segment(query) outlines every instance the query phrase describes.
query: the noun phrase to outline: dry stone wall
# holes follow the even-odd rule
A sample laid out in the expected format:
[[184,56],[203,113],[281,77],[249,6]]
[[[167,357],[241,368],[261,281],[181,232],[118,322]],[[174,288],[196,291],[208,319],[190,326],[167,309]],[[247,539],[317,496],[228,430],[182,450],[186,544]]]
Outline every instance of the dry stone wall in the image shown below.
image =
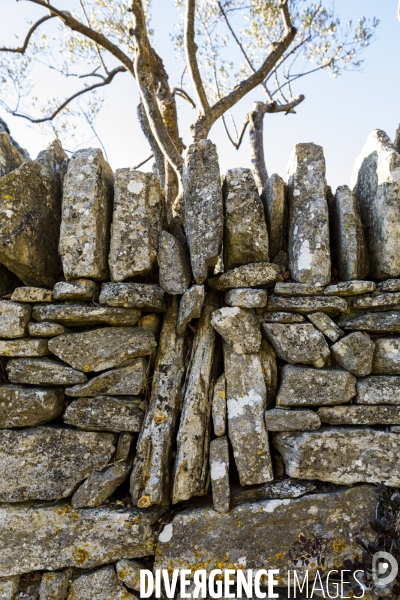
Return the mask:
[[[367,540],[376,503],[376,482],[400,488],[400,156],[384,132],[372,132],[356,164],[353,189],[341,185],[334,195],[326,183],[324,149],[313,144],[297,144],[290,158],[286,182],[274,173],[260,198],[250,169],[230,169],[221,184],[216,148],[209,140],[193,144],[187,150],[183,175],[185,223],[167,230],[162,189],[155,175],[121,168],[114,175],[99,149],[82,149],[68,159],[57,140],[30,162],[11,142],[6,132],[0,133],[0,493],[0,597],[63,600],[136,598],[141,568],[280,568],[283,572],[293,567],[293,545],[300,536],[326,538],[325,567],[333,569],[359,553],[355,537]],[[315,572],[319,565],[313,560],[296,568]]]

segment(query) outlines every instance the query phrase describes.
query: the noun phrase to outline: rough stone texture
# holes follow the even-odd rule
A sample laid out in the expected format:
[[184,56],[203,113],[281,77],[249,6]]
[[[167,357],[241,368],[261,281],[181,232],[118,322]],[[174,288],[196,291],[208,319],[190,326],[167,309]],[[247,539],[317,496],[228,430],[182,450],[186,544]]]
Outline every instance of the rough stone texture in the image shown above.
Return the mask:
[[0,264],[0,296],[11,294],[15,288],[19,287],[22,283],[18,277],[3,265]]
[[151,555],[154,551],[154,535],[150,526],[155,516],[142,513],[136,509],[118,508],[74,509],[68,503],[32,505],[0,505],[0,516],[2,524],[0,531],[0,542],[2,550],[2,559],[0,563],[0,577],[42,569],[51,570],[71,566],[79,568],[90,568],[115,561],[124,557],[133,558]]
[[322,423],[333,425],[381,425],[400,424],[400,407],[396,406],[356,406],[353,405],[349,406],[320,407],[317,412]]
[[391,311],[387,312],[381,312],[361,314],[353,314],[348,316],[342,315],[339,319],[337,324],[347,330],[359,330],[371,333],[400,333],[400,311]]
[[69,496],[80,482],[94,469],[105,467],[114,452],[113,436],[108,434],[83,432],[53,427],[42,427],[20,430],[0,430],[0,502],[17,502],[31,499],[54,500]]
[[272,174],[268,179],[265,189],[262,195],[267,223],[269,239],[269,251],[271,256],[274,257],[281,251],[286,249],[286,237],[287,218],[286,195],[286,185],[282,178],[277,174]]
[[43,339],[23,338],[16,340],[0,340],[0,356],[15,357],[41,357],[49,354],[48,341]]
[[110,565],[90,573],[86,573],[81,575],[71,583],[67,600],[135,600],[137,597],[129,593],[117,577],[113,566]]
[[213,388],[212,407],[212,413],[214,432],[216,436],[224,436],[226,432],[226,421],[227,417],[226,398],[226,381],[225,376],[223,373],[216,381]]
[[7,373],[10,380],[14,383],[36,385],[71,385],[87,382],[87,378],[84,373],[75,370],[62,363],[46,358],[16,358],[9,361],[7,365]]
[[289,478],[282,481],[275,482],[271,484],[266,484],[260,487],[257,491],[258,499],[273,499],[296,498],[300,497],[307,493],[314,491],[316,487],[312,482],[291,478]]
[[14,600],[39,600],[39,593],[41,581],[41,576],[39,572],[33,572],[21,576],[20,579],[19,589],[17,594]]
[[174,236],[164,230],[160,236],[158,256],[159,274],[160,285],[166,293],[173,295],[183,294],[189,286],[191,281],[191,276],[190,261],[185,247]]
[[72,402],[68,407],[65,413],[64,418],[65,423],[75,426],[86,431],[136,432],[140,431],[144,416],[143,410],[140,407],[140,398],[132,397],[123,397],[99,396],[95,398],[80,398]]
[[328,205],[326,199],[325,161],[322,147],[310,143],[306,144],[296,144],[289,160],[288,171],[289,236],[289,269],[294,280],[303,283],[325,285],[329,283],[331,276]]
[[181,335],[185,332],[187,325],[191,320],[200,318],[201,312],[205,297],[205,290],[203,285],[195,285],[188,289],[183,295],[180,302],[177,326],[177,332]]
[[211,323],[214,328],[222,337],[227,345],[238,354],[255,353],[259,351],[261,343],[261,333],[258,320],[252,313],[238,307],[224,307],[215,311],[212,316]]
[[400,377],[392,376],[372,376],[357,380],[357,396],[355,400],[356,404],[365,404],[370,405],[379,404],[400,405]]
[[6,132],[0,131],[0,178],[6,175],[10,172],[16,169],[24,163],[24,158],[11,142],[9,136]]
[[210,446],[210,474],[214,509],[219,512],[224,513],[229,512],[230,495],[229,478],[229,450],[227,437],[223,436],[212,440]]
[[336,251],[340,278],[346,281],[362,279],[368,276],[370,265],[369,255],[363,225],[361,221],[360,211],[356,197],[347,186],[341,186],[337,188],[332,210],[333,214],[334,239],[333,241]]
[[19,304],[7,301],[0,301],[0,337],[11,338],[20,338],[26,335],[27,328],[27,324],[30,319],[31,313],[31,307],[24,304]]
[[63,151],[60,142],[56,140],[40,153],[35,161],[26,162],[0,179],[0,261],[27,285],[52,286],[62,270],[58,252],[58,245],[61,216],[61,174],[62,166],[67,157]]
[[[15,600],[17,592],[18,592],[19,586],[20,577],[17,575],[5,578],[0,578],[0,600]],[[1,166],[1,160],[0,163]]]
[[186,151],[185,162],[183,170],[183,192],[185,216],[185,231],[189,248],[193,275],[196,283],[202,284],[208,276],[208,269],[216,265],[220,254],[223,234],[223,204],[220,177],[219,163],[215,145],[209,140],[202,140],[190,145]]
[[265,422],[267,430],[276,432],[283,431],[299,431],[316,430],[320,428],[321,424],[320,419],[314,411],[305,409],[303,410],[287,410],[279,408],[275,408],[265,412]]
[[323,291],[323,287],[320,285],[304,283],[288,282],[277,282],[274,288],[274,293],[277,295],[284,295],[297,297],[298,296],[316,296],[320,295]]
[[301,323],[305,322],[305,317],[299,314],[287,312],[269,312],[261,314],[263,315],[260,318],[261,322],[272,323]]
[[72,155],[64,181],[59,251],[62,261],[64,274],[66,279],[89,278],[100,280],[107,278],[108,274],[107,258],[109,245],[109,229],[112,209],[114,176],[100,149],[80,149]]
[[274,434],[273,439],[274,443],[284,460],[286,473],[290,476],[306,479],[317,479],[334,483],[347,485],[363,482],[384,482],[387,486],[398,487],[400,483],[400,476],[398,466],[398,458],[400,450],[400,437],[395,434],[363,428],[346,428],[324,427],[314,432],[282,433]]
[[308,314],[308,318],[314,326],[318,329],[327,337],[332,341],[335,342],[344,335],[344,332],[337,326],[335,322],[330,319],[325,313],[319,312]]
[[239,266],[259,262],[269,262],[268,239],[268,234],[263,205],[254,181],[251,169],[238,168],[229,170],[226,175],[223,186],[224,214],[224,265],[226,270],[230,270]]
[[134,325],[138,322],[141,313],[138,309],[128,308],[101,307],[76,304],[49,304],[51,305],[34,306],[32,313],[32,317],[37,321],[45,321],[58,322],[65,326],[96,325],[104,324],[116,326],[130,326]]
[[52,291],[43,288],[31,287],[17,287],[12,294],[11,299],[12,302],[34,303],[45,302],[51,302],[53,298],[52,297]]
[[331,348],[331,352],[333,357],[338,365],[358,377],[366,376],[370,374],[372,369],[372,363],[375,346],[368,334],[360,332],[355,332],[345,337],[336,343]]
[[236,268],[223,274],[218,277],[211,278],[207,283],[213,288],[220,291],[225,291],[236,288],[255,288],[272,287],[278,281],[282,280],[278,266],[271,263],[253,263]]
[[40,600],[66,600],[69,586],[69,580],[71,575],[68,571],[62,572],[64,571],[55,572],[51,571],[43,573],[39,591]]
[[231,306],[235,306],[245,308],[262,308],[267,306],[268,292],[265,290],[261,290],[245,288],[238,289],[229,290],[225,295],[225,303]]
[[393,337],[391,338],[378,338],[374,340],[375,344],[375,350],[373,358],[372,369],[372,374],[395,375],[400,375],[400,337]]
[[224,348],[224,358],[227,389],[227,399],[228,433],[233,449],[236,466],[238,471],[241,485],[250,485],[267,482],[273,479],[272,463],[270,453],[268,437],[264,421],[264,412],[266,408],[266,389],[260,357],[256,354],[236,354],[225,343]]
[[89,476],[73,495],[71,501],[74,508],[93,507],[100,506],[113,494],[117,487],[123,483],[128,478],[132,466],[125,463],[117,463],[101,471],[94,471]]
[[128,432],[124,432],[119,435],[118,442],[115,455],[115,462],[121,461],[127,461],[128,459],[131,446],[133,439],[133,435]]
[[128,365],[107,372],[95,377],[88,382],[81,385],[77,385],[72,388],[66,389],[65,393],[69,396],[76,397],[92,397],[100,395],[134,395],[139,394],[143,391],[146,381],[147,360],[142,357],[129,361]]
[[391,293],[375,294],[353,299],[351,303],[352,310],[359,312],[360,310],[381,311],[396,309],[400,309],[400,292],[395,293]]
[[124,559],[119,561],[116,565],[116,570],[119,581],[120,580],[128,587],[136,591],[140,591],[140,571],[145,568],[143,564],[139,561],[129,560]]
[[[70,365],[75,369],[85,372],[93,371],[98,372],[118,366],[135,357],[149,355],[156,345],[154,334],[142,328],[122,327],[109,327],[78,333],[66,334],[53,339],[48,342],[50,351]],[[0,355],[1,353],[1,341],[0,343]]]
[[60,324],[56,323],[44,322],[39,323],[33,322],[29,322],[27,327],[28,329],[28,334],[33,337],[41,337],[46,338],[51,337],[55,337],[71,331]]
[[185,370],[184,365],[185,348],[184,337],[178,334],[176,330],[178,313],[177,300],[174,297],[164,319],[152,382],[151,395],[144,422],[138,440],[131,479],[130,490],[132,502],[141,506],[148,506],[152,504],[168,504],[170,500],[172,450],[174,443],[174,436],[181,403],[181,385]]
[[301,363],[306,364],[311,364],[319,368],[323,367],[326,360],[330,353],[329,347],[322,333],[315,328],[312,324],[291,324],[263,323],[263,329],[267,338],[272,345],[279,358],[293,364]]
[[326,297],[322,296],[304,297],[283,297],[270,294],[268,300],[267,311],[279,311],[296,312],[302,314],[307,314],[317,312],[323,312],[329,315],[334,316],[341,312],[345,312],[349,309],[345,299],[338,297]]
[[346,371],[339,369],[317,369],[285,365],[282,372],[282,383],[277,396],[277,406],[311,406],[344,404],[349,402],[356,394],[356,378]]
[[400,155],[395,149],[386,133],[380,130],[375,130],[369,136],[359,158],[357,158],[352,177],[354,185],[354,192],[357,198],[363,224],[366,229],[366,234],[371,257],[371,278],[382,279],[400,276],[400,232],[398,225],[400,218],[400,207],[398,202],[400,163]]
[[374,292],[376,289],[376,283],[371,281],[355,281],[343,281],[325,288],[324,293],[325,295],[334,296],[349,296],[362,294]]
[[378,289],[383,292],[399,292],[400,290],[400,279],[389,279],[387,280],[379,283],[377,286]]
[[70,300],[87,301],[89,302],[97,299],[98,293],[98,285],[93,281],[86,279],[77,279],[73,281],[58,282],[54,285],[53,292],[53,299],[58,301],[63,300]]
[[271,408],[274,406],[278,384],[278,377],[276,357],[276,353],[272,346],[267,340],[263,338],[261,343],[260,354],[261,365],[267,392],[267,408]]
[[165,312],[164,295],[164,290],[158,285],[135,283],[104,283],[102,286],[99,300],[100,304],[117,307],[120,306],[148,310],[155,312]]

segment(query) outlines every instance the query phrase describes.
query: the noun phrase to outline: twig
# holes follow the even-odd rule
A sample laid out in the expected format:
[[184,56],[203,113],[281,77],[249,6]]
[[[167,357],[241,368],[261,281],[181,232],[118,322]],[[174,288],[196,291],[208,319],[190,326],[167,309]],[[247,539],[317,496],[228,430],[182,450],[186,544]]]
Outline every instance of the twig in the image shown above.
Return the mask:
[[152,152],[150,152],[145,158],[131,168],[133,169],[137,169],[143,165],[147,162],[152,158],[154,157],[154,153]]

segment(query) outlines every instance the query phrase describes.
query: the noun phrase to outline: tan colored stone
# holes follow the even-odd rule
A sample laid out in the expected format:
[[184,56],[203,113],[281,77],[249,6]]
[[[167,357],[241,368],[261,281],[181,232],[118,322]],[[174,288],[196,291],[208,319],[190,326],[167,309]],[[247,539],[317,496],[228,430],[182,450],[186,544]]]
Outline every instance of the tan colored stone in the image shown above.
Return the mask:
[[227,417],[226,400],[226,382],[224,373],[216,381],[213,388],[212,407],[212,413],[214,432],[216,436],[224,436],[226,432],[226,421]]
[[372,364],[375,346],[368,334],[360,332],[355,332],[343,338],[331,347],[331,353],[337,364],[341,367],[347,370],[357,377],[362,377],[370,374],[372,369]]
[[137,600],[136,596],[130,594],[119,580],[114,570],[113,566],[109,565],[93,572],[85,573],[81,575],[71,583],[67,600],[129,600]]
[[33,307],[32,318],[39,322],[43,321],[58,322],[65,326],[96,325],[106,324],[116,326],[130,326],[134,325],[138,322],[141,313],[138,309],[128,308],[119,308],[99,306],[90,306],[86,304],[67,304],[51,304]]
[[332,341],[335,342],[343,336],[344,336],[344,333],[329,316],[322,312],[310,313],[312,314],[307,315],[308,318],[314,326],[318,329],[327,337]]
[[0,301],[0,337],[9,338],[22,338],[27,333],[27,325],[31,315],[31,307],[24,304],[19,304],[7,301]]
[[77,280],[69,281],[59,282],[54,285],[53,292],[53,299],[58,301],[63,300],[70,300],[85,301],[89,302],[98,299],[98,286],[95,282],[88,279],[75,279]]
[[320,417],[314,411],[305,409],[299,410],[293,410],[278,408],[265,411],[265,422],[267,431],[275,432],[284,431],[310,431],[319,429],[321,425]]
[[177,331],[181,336],[185,331],[188,324],[193,319],[200,319],[201,312],[205,297],[205,290],[203,285],[196,285],[189,288],[183,295],[180,302],[177,326]]
[[400,337],[393,336],[388,338],[378,338],[374,339],[375,345],[375,349],[373,358],[372,369],[372,374],[393,375],[400,375]]
[[253,313],[244,309],[237,307],[224,307],[215,311],[212,316],[211,323],[214,328],[222,337],[227,345],[234,350],[238,354],[255,353],[259,351],[261,343],[261,333],[258,321]]
[[225,295],[225,303],[231,306],[237,306],[243,308],[262,308],[267,306],[267,302],[268,294],[267,290],[261,290],[244,288],[243,288],[229,290]]
[[269,250],[271,257],[275,258],[278,253],[286,250],[287,230],[286,184],[280,176],[275,173],[268,178],[265,190],[262,195],[268,229],[269,241]]
[[19,287],[15,289],[11,297],[11,301],[16,302],[36,303],[43,302],[52,302],[52,291],[43,288],[39,288],[26,286],[27,287]]
[[125,397],[99,396],[95,398],[80,398],[72,402],[65,411],[64,418],[64,422],[74,426],[85,431],[109,431],[118,433],[123,432],[139,432],[144,418],[144,413],[141,407],[141,398],[135,397]]
[[159,274],[160,285],[166,293],[173,295],[183,294],[189,286],[191,281],[191,273],[189,257],[187,251],[181,242],[169,233],[164,230],[160,236],[158,256]]
[[24,158],[11,142],[8,133],[0,130],[0,178],[17,168],[24,163]]
[[35,322],[29,322],[27,327],[29,335],[33,337],[44,338],[56,337],[65,333],[69,333],[71,331],[62,325],[58,323],[42,322],[39,323]]
[[217,277],[209,279],[208,284],[213,288],[220,291],[226,291],[235,288],[267,288],[271,287],[278,281],[282,279],[277,265],[270,263],[254,263],[235,268]]
[[307,314],[317,312],[323,312],[331,316],[334,316],[342,312],[348,311],[348,306],[346,301],[344,298],[336,297],[316,296],[306,297],[283,297],[270,294],[268,300],[267,311],[281,311],[294,312],[302,314]]
[[49,354],[48,342],[44,339],[22,338],[16,340],[0,340],[0,356],[13,357],[41,357]]
[[316,367],[320,368],[324,366],[326,360],[330,354],[329,347],[322,333],[315,328],[312,324],[293,324],[263,323],[263,331],[268,340],[272,345],[279,358],[291,364],[303,363],[304,364],[312,364]]
[[222,513],[229,512],[230,495],[229,478],[229,450],[227,437],[223,436],[212,440],[210,446],[210,476],[212,489],[213,503],[215,510]]
[[103,373],[97,377],[92,378],[89,382],[85,381],[82,385],[77,385],[72,388],[65,389],[66,395],[74,397],[91,397],[103,395],[135,395],[141,393],[146,383],[147,359],[140,357],[131,361],[125,366]]
[[131,466],[123,462],[119,462],[106,468],[101,471],[93,471],[72,496],[71,503],[74,508],[92,507],[101,506],[128,477],[131,471]]
[[105,304],[109,306],[134,308],[146,310],[150,310],[153,312],[165,312],[166,308],[164,300],[164,291],[160,286],[152,284],[128,283],[103,283],[99,300],[100,304]]

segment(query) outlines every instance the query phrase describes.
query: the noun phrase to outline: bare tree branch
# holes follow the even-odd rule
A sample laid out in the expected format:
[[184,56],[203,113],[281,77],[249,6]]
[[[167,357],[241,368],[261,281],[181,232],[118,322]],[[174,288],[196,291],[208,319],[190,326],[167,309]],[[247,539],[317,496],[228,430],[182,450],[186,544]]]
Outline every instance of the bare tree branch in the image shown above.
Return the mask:
[[[95,44],[96,52],[98,57],[102,67],[103,67],[105,73],[108,74],[108,70],[106,66],[100,51],[98,44],[97,43]],[[83,2],[83,0],[79,0],[80,5],[85,18],[86,22],[89,27],[91,27],[90,21],[86,11],[85,6]]]
[[196,53],[198,48],[195,42],[195,18],[196,0],[187,0],[186,6],[185,25],[185,30],[184,34],[185,42],[185,50],[188,67],[193,87],[195,91],[199,107],[199,114],[204,115],[209,112],[210,106],[205,91],[197,60]]
[[228,129],[226,124],[224,115],[222,115],[222,119],[224,126],[226,132],[229,140],[235,148],[235,149],[239,149],[240,146],[243,140],[244,134],[250,121],[249,119],[249,115],[247,114],[244,120],[240,130],[237,136],[237,138],[236,143],[233,139]]
[[34,24],[30,28],[26,36],[22,47],[14,48],[0,47],[0,52],[4,52],[17,53],[24,54],[28,46],[31,37],[38,27],[45,22],[55,17],[55,15],[47,15],[39,20]]
[[172,94],[173,94],[181,96],[184,99],[194,108],[196,108],[196,104],[187,92],[181,88],[177,88],[175,87],[171,89]]
[[289,114],[298,105],[305,100],[305,96],[301,94],[291,99],[287,103],[283,104],[279,104],[275,101],[266,103],[264,105],[264,112],[267,113],[285,112],[285,114]]
[[154,153],[152,152],[150,152],[147,156],[138,163],[131,168],[134,169],[134,170],[139,168],[149,161],[150,159],[154,157]]

